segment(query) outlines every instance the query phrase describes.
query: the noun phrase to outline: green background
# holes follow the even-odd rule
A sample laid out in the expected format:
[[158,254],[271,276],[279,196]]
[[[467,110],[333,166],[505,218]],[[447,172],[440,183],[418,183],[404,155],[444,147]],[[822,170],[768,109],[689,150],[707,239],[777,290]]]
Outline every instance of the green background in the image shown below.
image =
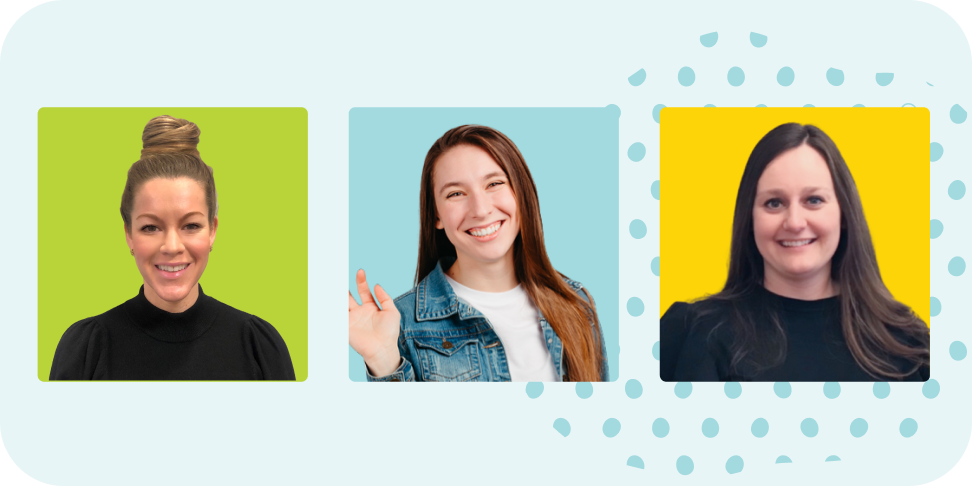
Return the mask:
[[140,157],[142,129],[151,117],[169,115],[195,122],[201,131],[198,149],[203,160],[214,169],[219,205],[219,224],[213,252],[200,282],[206,293],[224,303],[267,320],[278,330],[288,346],[298,382],[306,379],[308,366],[307,229],[307,111],[302,108],[41,108],[38,114],[38,379],[47,381],[57,344],[65,329],[78,320],[104,313],[136,295],[143,280],[128,251],[119,207],[128,169]]

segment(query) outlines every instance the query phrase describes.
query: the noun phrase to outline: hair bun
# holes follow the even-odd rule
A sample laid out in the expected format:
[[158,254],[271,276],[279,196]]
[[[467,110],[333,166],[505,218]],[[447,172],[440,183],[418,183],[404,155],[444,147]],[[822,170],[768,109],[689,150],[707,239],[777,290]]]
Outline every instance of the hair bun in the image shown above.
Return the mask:
[[197,147],[201,131],[195,124],[187,120],[175,118],[167,115],[152,118],[144,128],[142,137],[143,147],[141,153],[142,157],[153,154],[162,154],[175,153],[192,155],[199,157]]

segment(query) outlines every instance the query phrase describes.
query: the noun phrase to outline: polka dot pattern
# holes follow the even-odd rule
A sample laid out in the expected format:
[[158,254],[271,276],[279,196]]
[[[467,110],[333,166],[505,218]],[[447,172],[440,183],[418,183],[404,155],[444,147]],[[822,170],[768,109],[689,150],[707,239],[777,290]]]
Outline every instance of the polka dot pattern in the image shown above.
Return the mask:
[[823,388],[823,392],[826,397],[830,399],[835,399],[840,395],[841,389],[839,383],[833,382],[829,382],[824,384]]
[[890,384],[886,382],[878,382],[873,385],[872,390],[875,397],[879,399],[883,399],[887,398],[890,394]]
[[677,397],[683,399],[687,398],[691,395],[692,391],[692,383],[688,382],[680,382],[675,385],[674,392]]
[[960,105],[956,104],[951,107],[949,114],[950,118],[953,123],[960,124],[965,122],[967,118],[967,113]]
[[951,199],[955,200],[959,200],[963,198],[966,192],[966,188],[964,183],[960,180],[956,180],[951,183],[948,188],[948,194]]
[[742,458],[738,455],[734,455],[728,459],[725,466],[726,470],[729,474],[734,474],[738,473],[742,471],[744,467],[744,462]]
[[917,421],[911,418],[905,418],[901,423],[899,428],[900,434],[904,437],[909,438],[913,436],[917,433],[918,425]]
[[956,276],[961,276],[964,272],[966,268],[966,263],[962,257],[954,257],[949,261],[948,266],[948,271],[951,275]]
[[627,310],[629,314],[634,317],[641,316],[644,312],[645,308],[644,304],[642,300],[636,297],[633,297],[628,300],[627,305]]
[[954,341],[949,348],[949,353],[952,358],[957,361],[963,360],[967,355],[967,349],[965,345],[960,341]]
[[936,219],[932,219],[930,222],[930,238],[934,239],[938,238],[942,234],[944,230],[944,226],[942,222]]
[[936,162],[941,159],[944,153],[944,150],[942,145],[936,142],[932,142],[930,145],[930,162]]
[[844,80],[844,75],[843,71],[835,68],[830,68],[826,73],[826,78],[829,83],[833,86],[839,86],[843,84]]
[[644,238],[647,233],[647,225],[643,221],[639,219],[634,219],[629,225],[629,233],[633,238],[638,239]]
[[625,392],[628,397],[632,399],[640,398],[643,392],[643,388],[640,382],[635,379],[631,379],[626,382],[625,387]]
[[616,437],[619,433],[621,429],[621,425],[620,421],[614,418],[608,418],[604,423],[602,430],[605,436],[609,438]]
[[868,429],[868,423],[862,418],[857,418],[851,423],[850,428],[850,432],[853,437],[859,438],[865,435]]
[[782,67],[777,74],[777,82],[782,86],[786,87],[791,86],[795,79],[795,74],[792,68],[788,67]]
[[818,424],[815,420],[811,418],[807,418],[801,422],[800,428],[802,433],[807,437],[813,438],[818,434],[819,430]]
[[717,436],[719,432],[719,424],[714,418],[708,418],[703,421],[701,429],[703,435],[708,438],[713,438]]
[[718,32],[710,32],[712,33],[705,34],[700,36],[700,41],[703,46],[708,48],[712,47],[717,44],[718,38]]
[[640,162],[645,157],[646,153],[646,149],[644,145],[640,142],[636,142],[629,147],[627,154],[630,160],[634,162]]
[[724,392],[727,397],[731,399],[735,399],[739,397],[742,393],[742,387],[740,383],[736,382],[727,382],[724,386]]
[[694,470],[694,463],[689,456],[684,455],[679,457],[676,461],[676,468],[679,473],[683,475],[687,475],[691,474]]
[[571,430],[570,424],[566,419],[562,418],[557,418],[553,424],[553,428],[564,437],[566,437],[570,434]]
[[655,437],[662,438],[666,437],[669,433],[670,429],[669,423],[664,418],[658,418],[653,422],[652,427],[652,432]]
[[940,391],[940,386],[938,381],[934,379],[930,379],[926,381],[922,387],[922,393],[926,398],[930,399],[934,399],[939,395]]
[[736,66],[731,68],[728,72],[727,79],[730,85],[736,87],[740,86],[744,83],[745,79],[745,75],[744,71],[740,68]]
[[529,398],[534,399],[538,398],[543,392],[544,388],[543,383],[539,382],[531,382],[526,385],[526,393]]
[[691,68],[686,66],[680,69],[678,73],[678,82],[683,86],[687,87],[692,85],[695,81],[695,72]]
[[791,394],[792,388],[789,382],[778,382],[774,384],[774,393],[780,398],[788,398]]
[[767,420],[763,418],[757,418],[753,423],[751,427],[751,431],[753,435],[758,438],[763,438],[768,434],[769,430],[769,424]]

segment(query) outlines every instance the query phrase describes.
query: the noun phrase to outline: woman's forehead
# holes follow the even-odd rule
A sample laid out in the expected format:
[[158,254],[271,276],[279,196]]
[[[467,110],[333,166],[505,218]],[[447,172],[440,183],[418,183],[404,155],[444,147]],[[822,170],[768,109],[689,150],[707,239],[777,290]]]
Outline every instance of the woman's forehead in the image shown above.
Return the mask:
[[157,178],[145,182],[137,192],[134,199],[134,216],[138,217],[139,213],[148,211],[155,212],[189,212],[207,208],[205,193],[200,183],[192,179],[182,177],[173,179]]
[[789,191],[813,188],[814,189],[833,190],[832,176],[826,161],[820,153],[808,145],[802,145],[796,148],[783,152],[767,165],[760,178],[757,185],[757,192],[776,190]]
[[433,187],[443,187],[447,184],[456,183],[477,183],[491,175],[499,174],[505,176],[503,169],[492,157],[488,152],[477,146],[464,144],[452,148],[443,153],[436,162],[433,174]]

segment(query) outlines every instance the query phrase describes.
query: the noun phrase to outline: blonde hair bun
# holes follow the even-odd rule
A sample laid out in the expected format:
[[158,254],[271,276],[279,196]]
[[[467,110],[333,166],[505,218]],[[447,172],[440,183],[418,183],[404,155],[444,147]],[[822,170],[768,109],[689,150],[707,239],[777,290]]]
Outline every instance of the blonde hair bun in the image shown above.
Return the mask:
[[185,154],[200,157],[197,147],[199,141],[200,131],[197,125],[187,120],[175,118],[167,115],[163,115],[151,119],[146,125],[142,133],[143,148],[141,152],[142,157],[157,154]]

